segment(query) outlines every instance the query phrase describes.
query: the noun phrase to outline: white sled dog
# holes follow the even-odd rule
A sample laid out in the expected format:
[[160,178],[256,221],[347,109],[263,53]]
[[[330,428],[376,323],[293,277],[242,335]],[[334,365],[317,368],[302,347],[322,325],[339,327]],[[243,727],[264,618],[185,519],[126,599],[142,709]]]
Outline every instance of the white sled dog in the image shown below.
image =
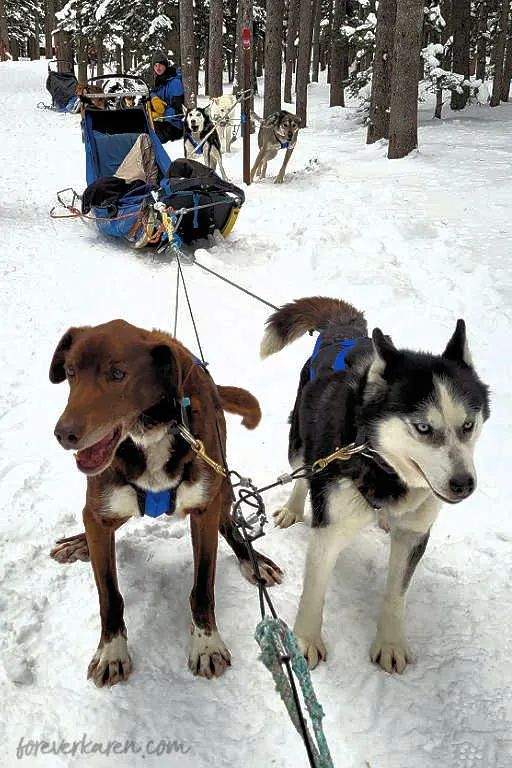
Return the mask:
[[232,94],[226,94],[221,96],[211,98],[208,110],[211,120],[216,126],[217,133],[221,144],[222,151],[228,153],[231,151],[231,144],[233,140],[233,130],[234,106],[237,98]]
[[473,452],[483,424],[489,415],[488,391],[475,372],[466,341],[465,324],[461,319],[441,356],[399,349],[377,327],[369,339],[364,314],[342,300],[315,297],[300,299],[279,309],[268,319],[261,347],[262,358],[274,353],[312,329],[321,330],[313,352],[302,369],[296,401],[290,419],[289,458],[292,469],[332,455],[338,448],[354,444],[359,451],[344,461],[333,460],[308,480],[297,479],[286,505],[275,513],[277,526],[286,527],[303,518],[305,500],[309,489],[312,509],[312,526],[307,555],[304,585],[294,629],[302,651],[312,669],[327,655],[321,633],[323,608],[328,579],[341,549],[379,513],[392,537],[386,593],[370,655],[384,670],[402,672],[412,657],[407,644],[404,623],[405,597],[412,575],[427,546],[430,530],[444,501],[453,505],[468,497],[477,486]]

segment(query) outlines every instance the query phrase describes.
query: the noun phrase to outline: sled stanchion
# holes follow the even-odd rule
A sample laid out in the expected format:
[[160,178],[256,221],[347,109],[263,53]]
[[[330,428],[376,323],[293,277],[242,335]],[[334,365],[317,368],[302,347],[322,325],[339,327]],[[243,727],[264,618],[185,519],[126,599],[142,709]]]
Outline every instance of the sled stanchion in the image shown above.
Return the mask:
[[248,28],[242,27],[242,42],[245,98],[242,103],[242,111],[241,120],[243,143],[243,180],[245,184],[250,185],[250,135],[251,131],[250,112],[251,100],[250,102],[251,84],[251,68],[250,63],[251,33]]

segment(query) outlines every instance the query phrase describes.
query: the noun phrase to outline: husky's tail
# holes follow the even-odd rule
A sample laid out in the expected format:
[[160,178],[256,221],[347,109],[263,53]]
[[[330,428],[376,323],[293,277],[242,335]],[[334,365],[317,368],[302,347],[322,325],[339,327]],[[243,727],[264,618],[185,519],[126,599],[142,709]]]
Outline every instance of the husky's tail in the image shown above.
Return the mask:
[[279,351],[289,344],[302,336],[308,331],[325,329],[329,323],[334,322],[348,326],[353,325],[357,328],[366,327],[366,322],[363,314],[350,304],[342,300],[320,297],[309,297],[300,299],[285,305],[275,312],[266,322],[266,329],[260,347],[260,356],[264,358]]
[[251,393],[244,389],[236,387],[226,386],[217,386],[223,410],[243,416],[242,423],[247,429],[254,429],[259,423],[261,419],[261,410],[257,399]]

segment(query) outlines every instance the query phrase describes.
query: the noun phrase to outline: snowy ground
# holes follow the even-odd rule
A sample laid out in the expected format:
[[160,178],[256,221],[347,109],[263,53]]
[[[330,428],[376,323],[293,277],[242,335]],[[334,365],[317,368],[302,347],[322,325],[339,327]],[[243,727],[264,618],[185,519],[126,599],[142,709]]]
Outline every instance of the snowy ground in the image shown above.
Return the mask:
[[[272,185],[279,163],[270,163],[268,181],[247,188],[247,200],[231,237],[199,255],[203,262],[277,304],[316,293],[346,298],[367,312],[370,325],[381,326],[399,345],[442,351],[458,317],[464,316],[478,370],[492,390],[492,415],[478,447],[479,489],[469,501],[443,511],[409,593],[408,630],[418,661],[401,676],[389,676],[368,661],[384,583],[388,542],[381,529],[367,530],[339,559],[327,600],[324,629],[330,659],[312,674],[325,714],[324,726],[336,767],[345,768],[509,768],[512,763],[512,514],[508,492],[512,404],[510,392],[512,185],[512,103],[493,109],[477,106],[433,122],[431,104],[421,107],[420,151],[401,161],[387,161],[384,142],[367,148],[364,131],[341,108],[329,109],[326,85],[311,85],[309,127],[302,132],[284,185]],[[217,620],[232,655],[232,668],[218,681],[195,680],[186,669],[192,554],[187,525],[148,520],[132,521],[119,533],[118,562],[134,669],[128,684],[101,691],[86,681],[86,669],[100,635],[96,592],[89,564],[59,566],[47,556],[55,538],[80,531],[85,479],[53,438],[53,428],[67,397],[66,389],[49,384],[47,368],[57,341],[69,325],[96,324],[119,316],[141,326],[173,329],[175,266],[101,237],[92,223],[49,219],[57,189],[86,186],[78,117],[37,110],[36,102],[50,99],[44,88],[46,62],[0,64],[1,272],[0,464],[1,532],[1,765],[68,766],[234,766],[288,768],[307,765],[306,753],[260,661],[253,633],[259,617],[257,593],[239,574],[233,555],[221,541],[217,574]],[[206,359],[218,383],[246,386],[260,398],[264,417],[256,433],[248,433],[230,416],[229,463],[262,486],[286,470],[287,421],[301,365],[313,346],[309,336],[262,364],[257,353],[268,308],[192,266],[185,273]],[[286,581],[272,592],[279,615],[292,624],[299,599],[307,533],[303,524],[281,532],[270,525],[260,547],[286,570]],[[133,740],[142,749],[137,755],[34,755],[35,746],[20,749],[20,740],[77,741],[84,743]],[[187,753],[156,757],[144,753],[148,742],[179,739]],[[196,352],[194,336],[182,303],[177,335]],[[241,183],[241,141],[225,164],[235,183]],[[285,496],[284,489],[267,495],[269,513]],[[177,144],[169,146],[172,157],[181,153]]]

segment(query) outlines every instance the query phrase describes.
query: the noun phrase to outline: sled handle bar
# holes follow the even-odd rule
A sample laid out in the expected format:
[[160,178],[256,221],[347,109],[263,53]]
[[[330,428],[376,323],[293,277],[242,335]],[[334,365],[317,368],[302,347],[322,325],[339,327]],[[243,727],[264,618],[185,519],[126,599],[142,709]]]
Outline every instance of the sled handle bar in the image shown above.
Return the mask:
[[[88,78],[85,82],[91,84],[98,81],[119,80],[119,79],[136,81],[138,84],[142,84],[147,91],[149,97],[150,89],[146,82],[139,75],[119,74],[111,74],[92,77]],[[100,94],[90,94],[94,99],[101,98],[115,98],[119,95],[120,97],[133,95],[133,91],[127,92],[115,91],[110,93]]]

